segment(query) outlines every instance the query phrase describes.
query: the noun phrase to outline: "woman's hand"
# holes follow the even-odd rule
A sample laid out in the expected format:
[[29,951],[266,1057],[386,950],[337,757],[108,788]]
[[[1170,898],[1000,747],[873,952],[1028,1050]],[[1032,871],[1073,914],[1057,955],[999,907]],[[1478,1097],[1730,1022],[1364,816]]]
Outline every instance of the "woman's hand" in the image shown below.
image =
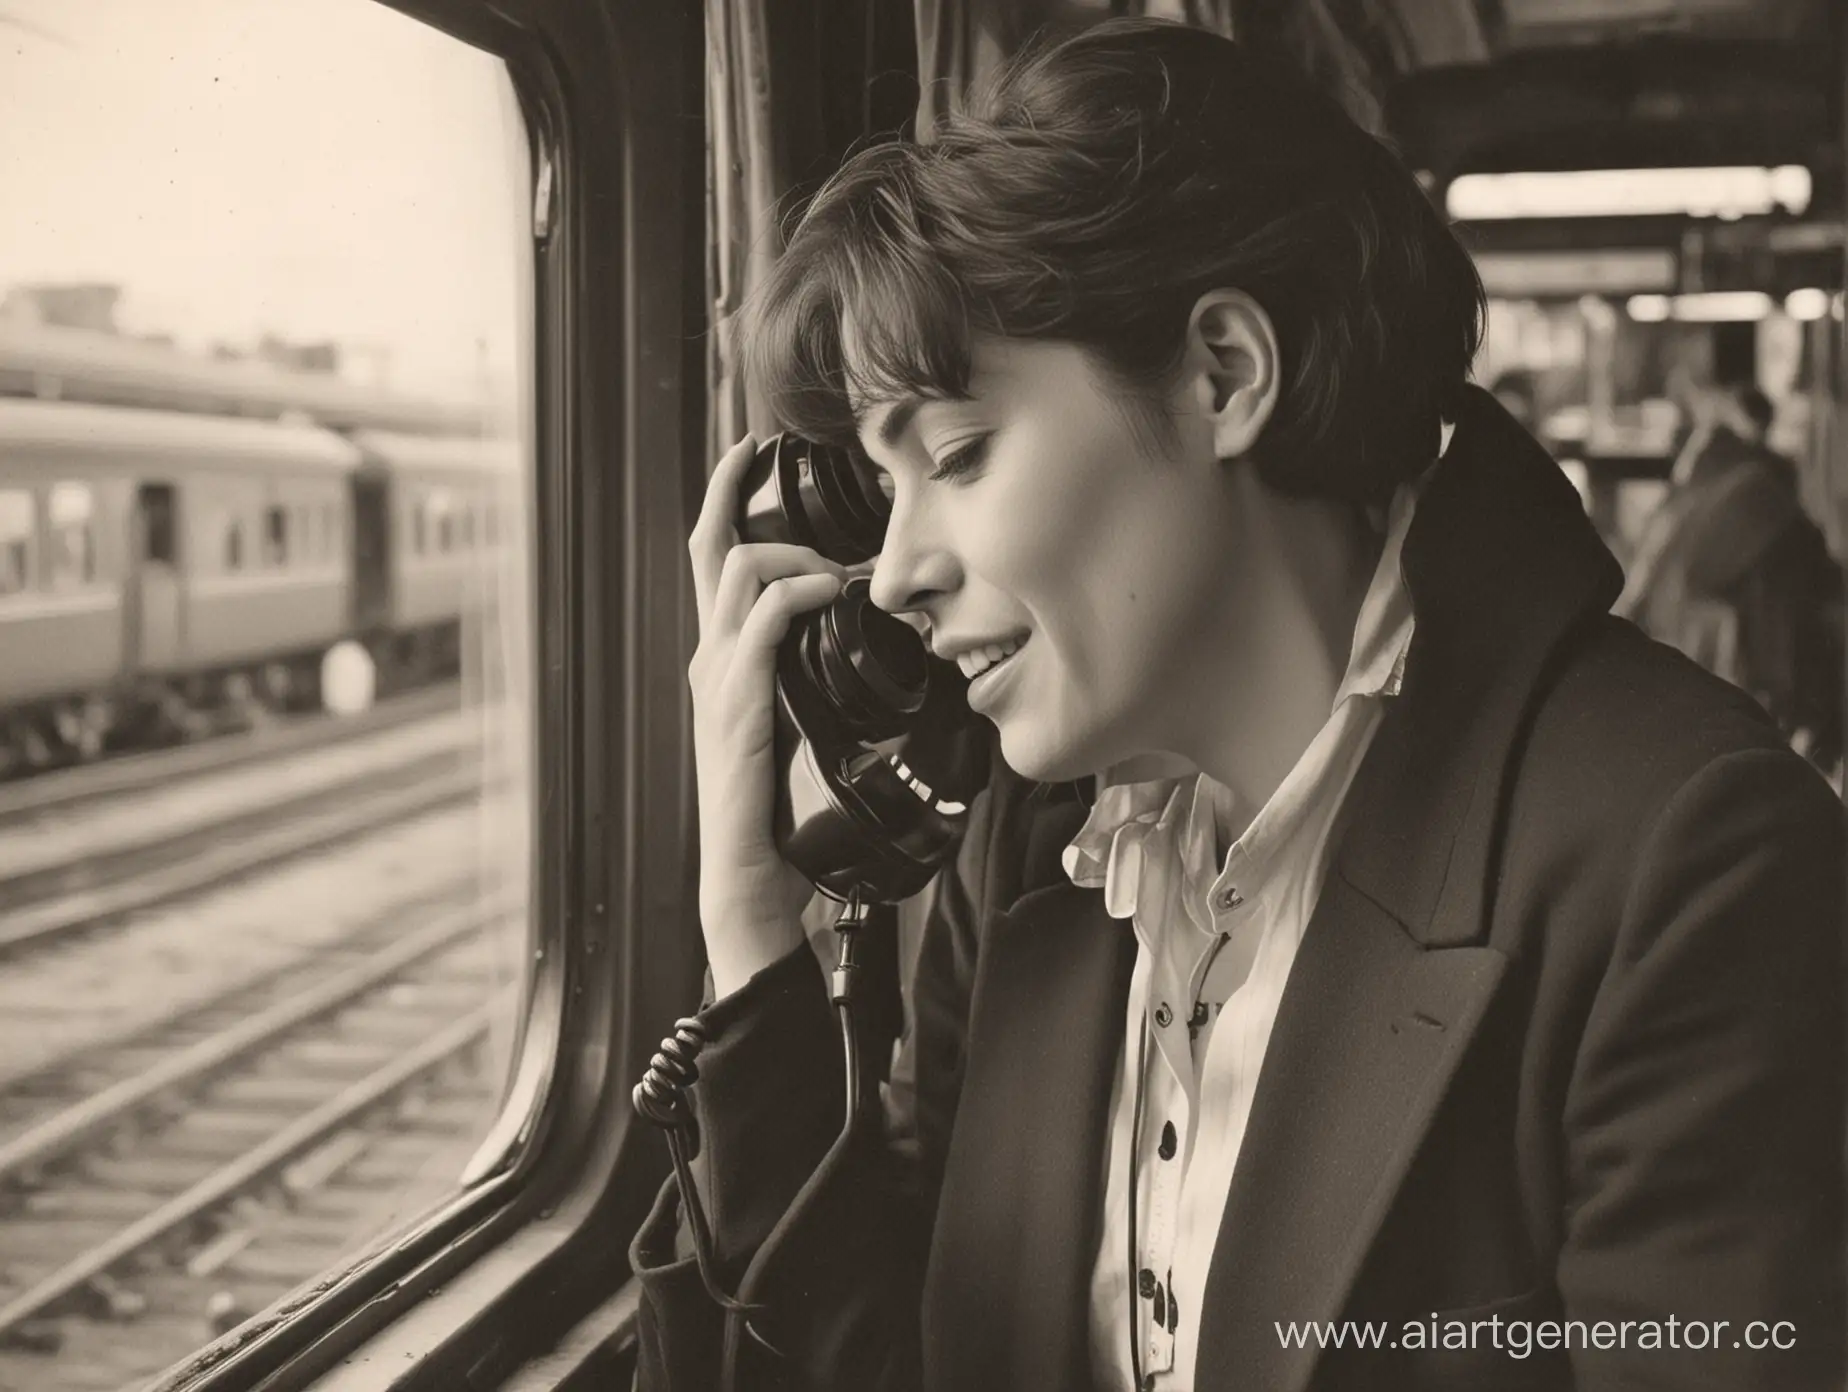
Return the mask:
[[723,997],[804,941],[800,912],[815,890],[776,850],[772,824],[775,784],[773,711],[776,651],[796,615],[821,607],[840,594],[847,571],[808,547],[782,544],[741,544],[734,525],[740,481],[756,453],[756,441],[748,435],[721,458],[710,480],[699,518],[688,540],[701,635],[688,672],[692,697],[701,849],[700,912],[716,994]]

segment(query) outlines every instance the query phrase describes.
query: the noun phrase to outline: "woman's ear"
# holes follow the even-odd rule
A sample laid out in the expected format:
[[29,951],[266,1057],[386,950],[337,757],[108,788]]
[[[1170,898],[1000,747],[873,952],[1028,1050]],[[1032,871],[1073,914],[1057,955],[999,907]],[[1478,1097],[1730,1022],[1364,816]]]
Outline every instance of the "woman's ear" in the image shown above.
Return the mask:
[[1196,304],[1189,319],[1186,357],[1202,411],[1211,421],[1215,453],[1222,459],[1242,456],[1253,448],[1274,411],[1278,397],[1281,362],[1275,330],[1267,313],[1253,298],[1241,291],[1221,289],[1207,292]]

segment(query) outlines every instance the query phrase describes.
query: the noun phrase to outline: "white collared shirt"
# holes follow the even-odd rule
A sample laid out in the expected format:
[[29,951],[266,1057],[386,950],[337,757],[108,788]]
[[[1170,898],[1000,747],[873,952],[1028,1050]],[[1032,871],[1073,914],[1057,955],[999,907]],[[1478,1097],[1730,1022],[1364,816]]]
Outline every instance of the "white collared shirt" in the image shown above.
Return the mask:
[[[1223,859],[1216,864],[1218,811],[1234,826],[1241,820],[1231,791],[1203,774],[1103,787],[1084,827],[1063,853],[1064,869],[1077,886],[1103,888],[1108,913],[1131,921],[1139,947],[1128,1000],[1125,1040],[1111,1094],[1103,1218],[1091,1285],[1090,1320],[1093,1370],[1101,1388],[1133,1387],[1129,1329],[1134,1302],[1144,1375],[1165,1392],[1192,1389],[1206,1279],[1269,1039],[1290,970],[1321,889],[1336,815],[1380,721],[1384,699],[1398,692],[1414,621],[1399,562],[1421,484],[1399,489],[1388,511],[1384,546],[1359,613],[1349,660],[1326,724]],[[1136,1277],[1129,1268],[1128,1160],[1137,1091],[1137,1061],[1145,1014],[1149,1033],[1141,1135],[1137,1143]],[[1196,998],[1204,1004],[1204,1020],[1191,1019]]]

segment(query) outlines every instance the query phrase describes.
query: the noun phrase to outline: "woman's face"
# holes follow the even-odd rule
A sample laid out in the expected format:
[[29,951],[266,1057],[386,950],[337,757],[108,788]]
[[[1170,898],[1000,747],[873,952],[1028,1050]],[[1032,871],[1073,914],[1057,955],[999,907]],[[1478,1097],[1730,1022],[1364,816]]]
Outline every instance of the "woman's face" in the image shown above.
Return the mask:
[[1218,459],[1210,415],[1189,409],[1180,392],[1172,442],[1134,416],[1080,348],[1062,342],[979,340],[968,402],[879,403],[863,416],[859,437],[873,461],[891,475],[895,506],[871,585],[875,603],[914,622],[936,652],[973,674],[969,704],[998,727],[1004,759],[1025,777],[1051,781],[1080,777],[1141,754],[1185,749],[1216,684],[1228,675],[1210,654],[1236,651],[1239,616],[1227,595],[1248,593],[1242,573],[1256,553],[1240,543],[1257,524],[1247,470]]

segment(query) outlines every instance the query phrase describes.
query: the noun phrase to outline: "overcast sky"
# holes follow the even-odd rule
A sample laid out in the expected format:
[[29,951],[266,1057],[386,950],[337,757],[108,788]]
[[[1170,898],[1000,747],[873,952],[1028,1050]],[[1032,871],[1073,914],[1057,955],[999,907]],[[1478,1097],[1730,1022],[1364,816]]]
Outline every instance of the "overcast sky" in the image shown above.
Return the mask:
[[480,380],[478,341],[486,341],[491,374],[506,381],[521,340],[516,327],[529,247],[525,142],[500,62],[369,0],[0,0],[0,285],[81,279],[122,282],[124,327],[137,332],[171,332],[189,346],[220,339],[248,343],[264,332],[388,348],[395,386],[452,391]]

